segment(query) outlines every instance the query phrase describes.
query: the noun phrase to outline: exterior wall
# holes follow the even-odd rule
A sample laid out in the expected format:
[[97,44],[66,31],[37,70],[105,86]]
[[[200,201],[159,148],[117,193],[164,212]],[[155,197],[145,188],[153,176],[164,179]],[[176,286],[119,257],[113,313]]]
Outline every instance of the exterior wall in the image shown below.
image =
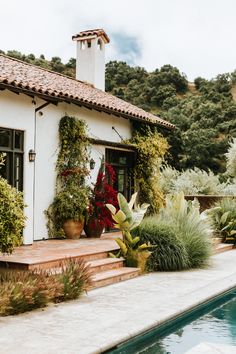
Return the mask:
[[[62,103],[57,106],[51,104],[39,111],[35,115],[35,109],[46,102],[37,98],[35,103],[31,98],[22,94],[17,95],[8,91],[2,91],[0,94],[0,127],[23,130],[24,134],[24,199],[27,206],[25,210],[27,218],[27,223],[24,232],[24,243],[29,244],[36,240],[47,238],[46,218],[44,212],[53,200],[55,192],[55,188],[56,176],[55,167],[58,151],[58,125],[60,120],[65,114],[85,120],[88,126],[88,135],[92,138],[116,142],[120,142],[120,138],[112,128],[113,125],[123,138],[127,139],[131,137],[131,126],[128,120],[73,105]],[[91,175],[88,179],[88,183],[93,183],[96,179],[101,157],[105,154],[105,146],[97,145],[91,146],[91,157],[96,161],[95,169],[91,171]],[[33,148],[36,152],[36,158],[35,163],[28,162],[28,151]]]
[[27,206],[25,209],[25,213],[27,218],[26,225],[24,232],[24,243],[28,244],[32,243],[33,227],[33,223],[34,185],[34,164],[28,161],[28,152],[30,149],[34,149],[34,111],[35,107],[31,98],[23,95],[17,95],[8,91],[0,91],[0,127],[23,130],[24,132],[24,162],[23,166],[24,170],[24,183],[23,187],[24,191],[24,201]]

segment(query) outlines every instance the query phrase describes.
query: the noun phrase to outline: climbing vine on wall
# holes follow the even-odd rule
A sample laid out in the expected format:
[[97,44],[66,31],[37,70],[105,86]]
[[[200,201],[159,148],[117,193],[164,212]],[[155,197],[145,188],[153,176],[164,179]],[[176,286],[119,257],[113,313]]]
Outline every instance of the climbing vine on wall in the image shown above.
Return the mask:
[[137,152],[137,157],[135,171],[135,178],[139,194],[140,203],[150,203],[149,213],[157,213],[164,200],[163,195],[158,185],[158,177],[160,164],[169,148],[167,140],[157,131],[155,127],[151,127],[146,124],[140,124],[136,123],[134,127],[134,131],[132,139],[128,141],[128,144],[134,147]]
[[64,222],[69,219],[77,220],[79,221],[83,220],[85,215],[88,204],[88,196],[89,190],[86,184],[86,177],[89,173],[87,167],[89,159],[89,140],[86,131],[87,127],[85,122],[74,117],[65,116],[60,120],[59,127],[59,150],[56,167],[57,176],[56,183],[56,196],[46,212],[48,219],[48,229],[50,237],[63,237],[64,233],[62,227]]

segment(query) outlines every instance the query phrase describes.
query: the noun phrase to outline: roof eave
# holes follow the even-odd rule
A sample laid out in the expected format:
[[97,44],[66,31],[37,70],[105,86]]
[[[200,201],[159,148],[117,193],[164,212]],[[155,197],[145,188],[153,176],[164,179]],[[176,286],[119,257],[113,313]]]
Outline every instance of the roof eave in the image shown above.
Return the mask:
[[108,114],[112,114],[127,119],[138,121],[145,122],[149,124],[159,126],[165,129],[170,130],[176,129],[174,125],[168,124],[162,124],[162,122],[157,121],[153,121],[150,119],[144,119],[146,118],[136,116],[131,114],[116,110],[106,107],[101,106],[91,102],[85,102],[84,100],[76,99],[62,95],[58,96],[47,94],[26,88],[13,85],[5,83],[0,83],[0,88],[5,88],[11,91],[16,92],[23,93],[30,96],[36,96],[41,98],[47,101],[58,102],[64,102],[71,103],[91,109],[94,109]]

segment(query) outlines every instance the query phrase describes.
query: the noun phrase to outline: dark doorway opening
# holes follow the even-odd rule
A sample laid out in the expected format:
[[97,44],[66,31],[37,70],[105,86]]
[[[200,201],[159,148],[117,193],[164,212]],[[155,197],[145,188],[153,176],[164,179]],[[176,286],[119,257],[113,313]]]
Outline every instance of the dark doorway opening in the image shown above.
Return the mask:
[[107,163],[111,165],[115,171],[116,175],[116,179],[114,184],[114,188],[121,193],[129,200],[134,191],[134,175],[135,157],[135,153],[132,151],[128,151],[106,148],[106,153],[105,158]]

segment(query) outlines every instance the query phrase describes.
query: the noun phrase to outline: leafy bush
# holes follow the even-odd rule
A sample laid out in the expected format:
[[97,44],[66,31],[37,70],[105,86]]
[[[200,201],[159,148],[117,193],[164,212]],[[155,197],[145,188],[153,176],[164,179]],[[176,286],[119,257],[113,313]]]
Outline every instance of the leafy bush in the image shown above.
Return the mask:
[[153,244],[157,245],[157,249],[154,250],[150,258],[150,269],[155,270],[177,270],[207,266],[212,247],[211,239],[212,231],[208,219],[204,219],[200,214],[199,209],[199,205],[197,201],[186,201],[182,192],[178,195],[174,196],[168,196],[166,200],[166,206],[161,209],[159,214],[150,218],[144,219],[139,228],[135,230],[135,234],[139,235],[142,241],[149,241]]
[[133,236],[140,236],[140,241],[146,243],[150,242],[154,246],[151,255],[148,260],[147,265],[148,270],[153,271],[171,271],[180,270],[184,269],[189,268],[188,257],[183,241],[180,239],[176,233],[175,227],[171,223],[170,225],[165,222],[159,222],[156,216],[151,216],[144,219],[140,226],[133,231]]
[[208,212],[212,218],[214,227],[216,232],[221,237],[223,242],[227,242],[228,241],[236,243],[236,200],[231,198],[224,198],[217,202],[214,207],[209,210]]
[[81,261],[66,260],[62,264],[62,269],[61,274],[55,274],[41,270],[33,271],[27,271],[0,269],[0,316],[12,315],[21,313],[35,309],[45,307],[50,301],[57,302],[64,301],[78,298],[90,285],[90,273],[87,266]]
[[14,247],[20,245],[22,241],[22,233],[25,223],[24,210],[23,195],[14,188],[8,184],[6,180],[0,177],[0,252],[6,253],[10,253],[13,251]]

